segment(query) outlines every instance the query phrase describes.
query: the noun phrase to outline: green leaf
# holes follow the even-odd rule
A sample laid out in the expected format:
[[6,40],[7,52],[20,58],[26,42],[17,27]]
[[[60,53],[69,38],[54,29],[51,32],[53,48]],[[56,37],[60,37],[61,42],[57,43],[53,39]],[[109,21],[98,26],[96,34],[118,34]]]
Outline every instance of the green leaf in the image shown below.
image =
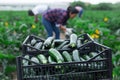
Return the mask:
[[5,74],[9,74],[16,71],[16,66],[14,65],[7,65],[5,70]]

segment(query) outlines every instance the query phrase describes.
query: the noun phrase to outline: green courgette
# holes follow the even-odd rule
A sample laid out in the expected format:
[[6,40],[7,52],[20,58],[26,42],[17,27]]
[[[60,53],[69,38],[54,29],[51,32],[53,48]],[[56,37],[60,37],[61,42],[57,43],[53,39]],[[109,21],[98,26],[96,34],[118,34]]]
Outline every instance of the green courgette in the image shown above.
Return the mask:
[[61,49],[66,45],[70,42],[69,41],[65,41],[61,43],[57,48],[57,49]]
[[81,39],[79,37],[77,40],[77,48],[79,48],[82,44]]
[[54,59],[50,56],[48,57],[48,61],[51,65],[52,64],[56,63]]
[[66,51],[63,51],[62,55],[63,55],[64,60],[67,62],[72,62],[72,58],[70,54]]
[[46,58],[43,54],[40,54],[37,56],[41,63],[46,64],[47,63],[47,59]]
[[85,61],[85,59],[81,57],[80,58],[81,61]]
[[40,63],[38,59],[39,58],[33,57],[32,56],[31,61],[36,62],[31,64],[34,65],[36,64],[34,63]]
[[27,46],[27,51],[31,51],[31,49],[32,48],[28,47],[32,45],[28,43]]
[[62,48],[62,50],[66,50],[70,49],[69,45],[70,47],[70,44],[66,44],[68,45],[64,45]]
[[42,42],[38,42],[40,43],[36,43],[34,47],[35,48],[37,49],[41,49],[43,44]]
[[76,42],[77,44],[77,35],[75,34],[71,34],[70,37],[70,46],[71,48],[75,48],[77,46]]
[[54,40],[54,37],[48,37],[44,42],[44,47],[47,49],[51,48],[51,45]]
[[57,63],[61,63],[65,61],[64,60],[62,56],[59,51],[53,48],[52,48],[48,50],[50,51],[49,52],[50,56],[54,58],[57,62]]
[[55,39],[54,41],[55,45],[54,43],[55,47],[56,48],[62,44],[65,40],[59,39]]
[[89,55],[83,55],[82,58],[86,60],[90,60],[91,59]]
[[96,52],[90,52],[89,55],[91,58],[96,56],[98,57],[95,58],[98,60],[103,58],[101,56],[97,56],[99,54]]
[[31,45],[34,45],[37,41],[33,38],[31,41]]
[[79,52],[76,48],[75,51],[74,49],[72,53],[73,59],[76,63],[77,62],[81,61],[79,57]]
[[25,55],[23,58],[26,58],[24,59],[23,59],[23,61],[22,62],[24,66],[28,66],[28,60],[25,60],[26,59],[31,59],[30,58],[30,56],[29,55]]

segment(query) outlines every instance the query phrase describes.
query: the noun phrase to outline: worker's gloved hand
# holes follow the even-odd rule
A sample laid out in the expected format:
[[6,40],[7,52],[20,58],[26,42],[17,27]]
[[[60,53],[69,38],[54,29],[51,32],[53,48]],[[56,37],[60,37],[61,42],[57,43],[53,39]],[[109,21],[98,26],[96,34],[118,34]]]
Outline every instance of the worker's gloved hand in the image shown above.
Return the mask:
[[74,28],[66,28],[66,34],[68,35],[72,35],[70,34],[74,33],[76,32],[72,29]]
[[69,38],[72,33],[74,33],[76,32],[72,29],[74,28],[66,28],[66,30],[65,35],[67,39]]
[[66,30],[66,26],[60,26],[60,28],[65,34]]

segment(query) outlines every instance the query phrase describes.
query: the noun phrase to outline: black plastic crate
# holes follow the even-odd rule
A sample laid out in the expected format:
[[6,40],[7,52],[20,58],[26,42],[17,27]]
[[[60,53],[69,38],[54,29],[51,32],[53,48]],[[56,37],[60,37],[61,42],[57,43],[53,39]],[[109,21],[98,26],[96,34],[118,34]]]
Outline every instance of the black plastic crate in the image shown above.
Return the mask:
[[82,43],[85,43],[90,41],[94,41],[90,36],[89,34],[85,33],[78,36],[78,38],[80,38]]
[[[98,54],[90,59],[86,61],[74,62],[67,62],[56,64],[40,64],[33,62],[29,59],[25,59],[23,56],[17,57],[17,70],[18,80],[112,80],[112,56],[111,49],[103,45],[99,44],[95,42],[90,42],[82,46],[78,49],[80,54],[80,56],[89,54],[91,52],[97,52]],[[46,51],[41,51],[41,53],[43,53],[47,58],[49,55],[47,49]],[[25,66],[22,63],[23,60],[27,60],[29,63],[29,65]],[[40,53],[35,53],[37,54],[32,54],[29,56],[35,56],[39,54]],[[103,57],[100,59],[96,58],[100,56]],[[59,52],[63,52],[65,50],[59,50]],[[68,50],[68,52],[71,52],[73,50]],[[31,65],[31,63],[33,63],[36,65]]]
[[35,48],[31,45],[30,44],[32,39],[35,39],[36,43],[40,42],[44,42],[45,40],[44,39],[34,35],[28,35],[24,41],[23,40],[22,47],[22,51],[24,54],[29,52],[30,50],[30,52],[35,51],[39,50]]
[[[27,37],[22,44],[22,50],[23,54],[32,54],[36,53],[47,50],[49,49],[42,49],[44,50],[40,49],[36,49],[33,45],[27,45],[30,44],[30,43],[32,39],[36,39],[37,42],[42,42],[43,44],[45,40],[38,37],[34,35],[31,35],[27,36]],[[86,42],[87,43],[93,41],[93,39],[88,35],[90,34],[82,34],[78,36],[78,39],[80,39],[83,46]],[[55,44],[54,42],[54,47],[56,48],[62,44],[62,43],[66,42],[66,44],[69,44],[70,40],[68,39],[66,40],[58,40],[58,43],[57,40],[54,40]],[[60,50],[59,48],[58,50]]]

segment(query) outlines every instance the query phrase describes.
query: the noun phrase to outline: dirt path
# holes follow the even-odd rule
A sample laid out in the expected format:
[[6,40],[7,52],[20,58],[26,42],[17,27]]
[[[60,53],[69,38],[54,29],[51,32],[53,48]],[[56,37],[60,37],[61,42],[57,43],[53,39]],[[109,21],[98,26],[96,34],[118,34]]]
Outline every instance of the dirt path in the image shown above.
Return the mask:
[[13,72],[12,74],[13,80],[17,80],[17,72]]

